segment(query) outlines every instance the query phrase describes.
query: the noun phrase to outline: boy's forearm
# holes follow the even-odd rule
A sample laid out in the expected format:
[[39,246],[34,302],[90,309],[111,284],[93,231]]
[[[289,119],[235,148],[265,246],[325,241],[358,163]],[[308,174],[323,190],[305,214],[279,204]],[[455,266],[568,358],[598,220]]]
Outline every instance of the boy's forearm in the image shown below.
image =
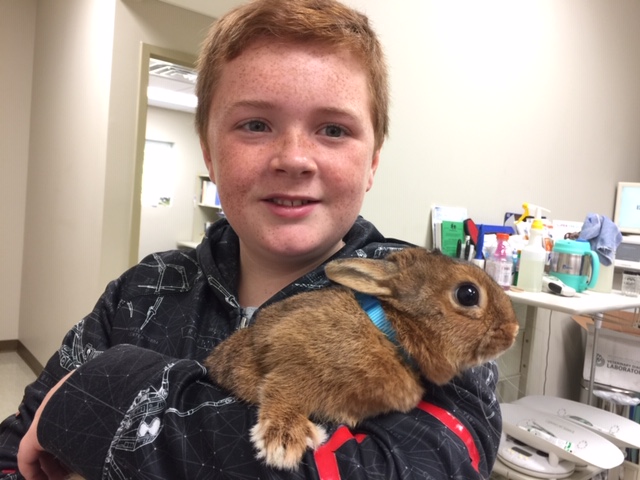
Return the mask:
[[[193,360],[175,360],[152,351],[130,346],[117,346],[79,369],[52,398],[43,415],[39,430],[39,439],[44,448],[58,456],[68,466],[88,478],[102,478],[105,473],[134,479],[141,470],[148,476],[158,475],[164,478],[211,478],[224,472],[275,478],[316,478],[323,467],[310,450],[296,472],[269,470],[257,459],[248,434],[255,421],[254,407],[238,401],[207,381],[207,375],[202,366]],[[471,466],[467,446],[437,418],[421,409],[405,415],[396,414],[366,423],[334,451],[335,440],[322,451],[338,471],[363,479],[378,474],[386,478],[404,478],[402,465],[423,474],[431,470],[445,474],[453,469],[464,474],[461,478],[480,478],[494,460],[492,453],[486,458],[485,453],[492,445],[481,443],[489,440],[490,432],[472,430],[474,426],[461,411],[453,412],[476,437],[480,460]],[[476,403],[467,412],[488,413]],[[446,455],[436,447],[443,442],[451,447]],[[477,427],[488,426],[477,419]]]

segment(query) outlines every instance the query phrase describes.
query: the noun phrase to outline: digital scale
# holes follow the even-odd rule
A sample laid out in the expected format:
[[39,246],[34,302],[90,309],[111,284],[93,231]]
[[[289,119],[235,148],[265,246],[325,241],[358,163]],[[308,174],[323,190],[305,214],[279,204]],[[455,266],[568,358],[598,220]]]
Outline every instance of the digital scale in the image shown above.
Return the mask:
[[502,404],[503,430],[494,472],[509,480],[557,479],[588,480],[601,471],[617,467],[624,462],[623,448],[640,448],[640,425],[619,415],[580,403],[550,396],[526,396],[512,403]]

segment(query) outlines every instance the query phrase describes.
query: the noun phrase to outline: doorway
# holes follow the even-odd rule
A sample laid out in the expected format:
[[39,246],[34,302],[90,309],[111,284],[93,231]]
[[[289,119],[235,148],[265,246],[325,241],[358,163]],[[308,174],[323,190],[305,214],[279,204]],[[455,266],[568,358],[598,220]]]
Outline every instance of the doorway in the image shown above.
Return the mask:
[[[195,84],[195,56],[150,45],[143,44],[141,57],[139,103],[138,107],[130,252],[129,264],[135,264],[148,253],[175,248],[178,242],[192,237],[194,190],[195,180],[204,170],[198,139],[193,126],[195,103],[189,104],[187,97],[192,96]],[[146,201],[142,197],[146,169],[147,184],[151,176],[156,176],[154,192],[163,191],[155,203],[149,200],[149,188],[145,188]],[[163,177],[167,182],[159,185],[159,168],[153,168],[154,163],[162,169],[171,169],[172,173]]]

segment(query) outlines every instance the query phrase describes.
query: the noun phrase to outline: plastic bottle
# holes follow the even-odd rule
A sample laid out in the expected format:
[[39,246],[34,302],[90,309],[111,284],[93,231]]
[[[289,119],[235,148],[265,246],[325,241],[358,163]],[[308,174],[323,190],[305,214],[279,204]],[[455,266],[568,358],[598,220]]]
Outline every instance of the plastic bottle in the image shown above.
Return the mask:
[[542,242],[542,238],[544,233],[544,227],[541,218],[541,208],[537,206],[535,218],[531,226],[528,244],[522,248],[520,258],[518,272],[517,287],[529,292],[542,292],[542,280],[547,257],[547,252]]
[[513,262],[512,271],[512,285],[517,285],[518,274],[519,268],[519,264],[520,260],[521,250],[517,249],[518,248],[513,248],[512,251],[512,264]]
[[513,261],[511,249],[508,243],[509,235],[505,233],[497,233],[497,244],[495,249],[489,258],[486,263],[485,270],[496,282],[502,289],[509,290],[512,280]]

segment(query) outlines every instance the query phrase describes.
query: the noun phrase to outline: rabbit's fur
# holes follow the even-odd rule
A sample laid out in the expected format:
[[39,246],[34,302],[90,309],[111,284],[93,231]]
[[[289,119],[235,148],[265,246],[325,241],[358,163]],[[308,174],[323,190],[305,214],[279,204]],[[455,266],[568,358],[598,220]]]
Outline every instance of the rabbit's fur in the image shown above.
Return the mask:
[[[445,384],[465,369],[495,358],[514,343],[518,325],[509,297],[481,268],[420,248],[408,248],[391,254],[383,260],[357,258],[341,259],[328,263],[325,269],[327,277],[340,285],[302,293],[271,305],[258,312],[254,325],[238,331],[214,349],[205,363],[213,380],[243,400],[259,406],[258,422],[252,430],[252,441],[268,465],[284,469],[295,469],[308,446],[316,449],[325,439],[324,429],[309,420],[337,422],[353,426],[365,418],[392,411],[408,412],[418,404],[425,391],[419,375],[438,385]],[[377,297],[395,331],[400,348],[393,344],[372,322],[354,296],[354,290]]]

